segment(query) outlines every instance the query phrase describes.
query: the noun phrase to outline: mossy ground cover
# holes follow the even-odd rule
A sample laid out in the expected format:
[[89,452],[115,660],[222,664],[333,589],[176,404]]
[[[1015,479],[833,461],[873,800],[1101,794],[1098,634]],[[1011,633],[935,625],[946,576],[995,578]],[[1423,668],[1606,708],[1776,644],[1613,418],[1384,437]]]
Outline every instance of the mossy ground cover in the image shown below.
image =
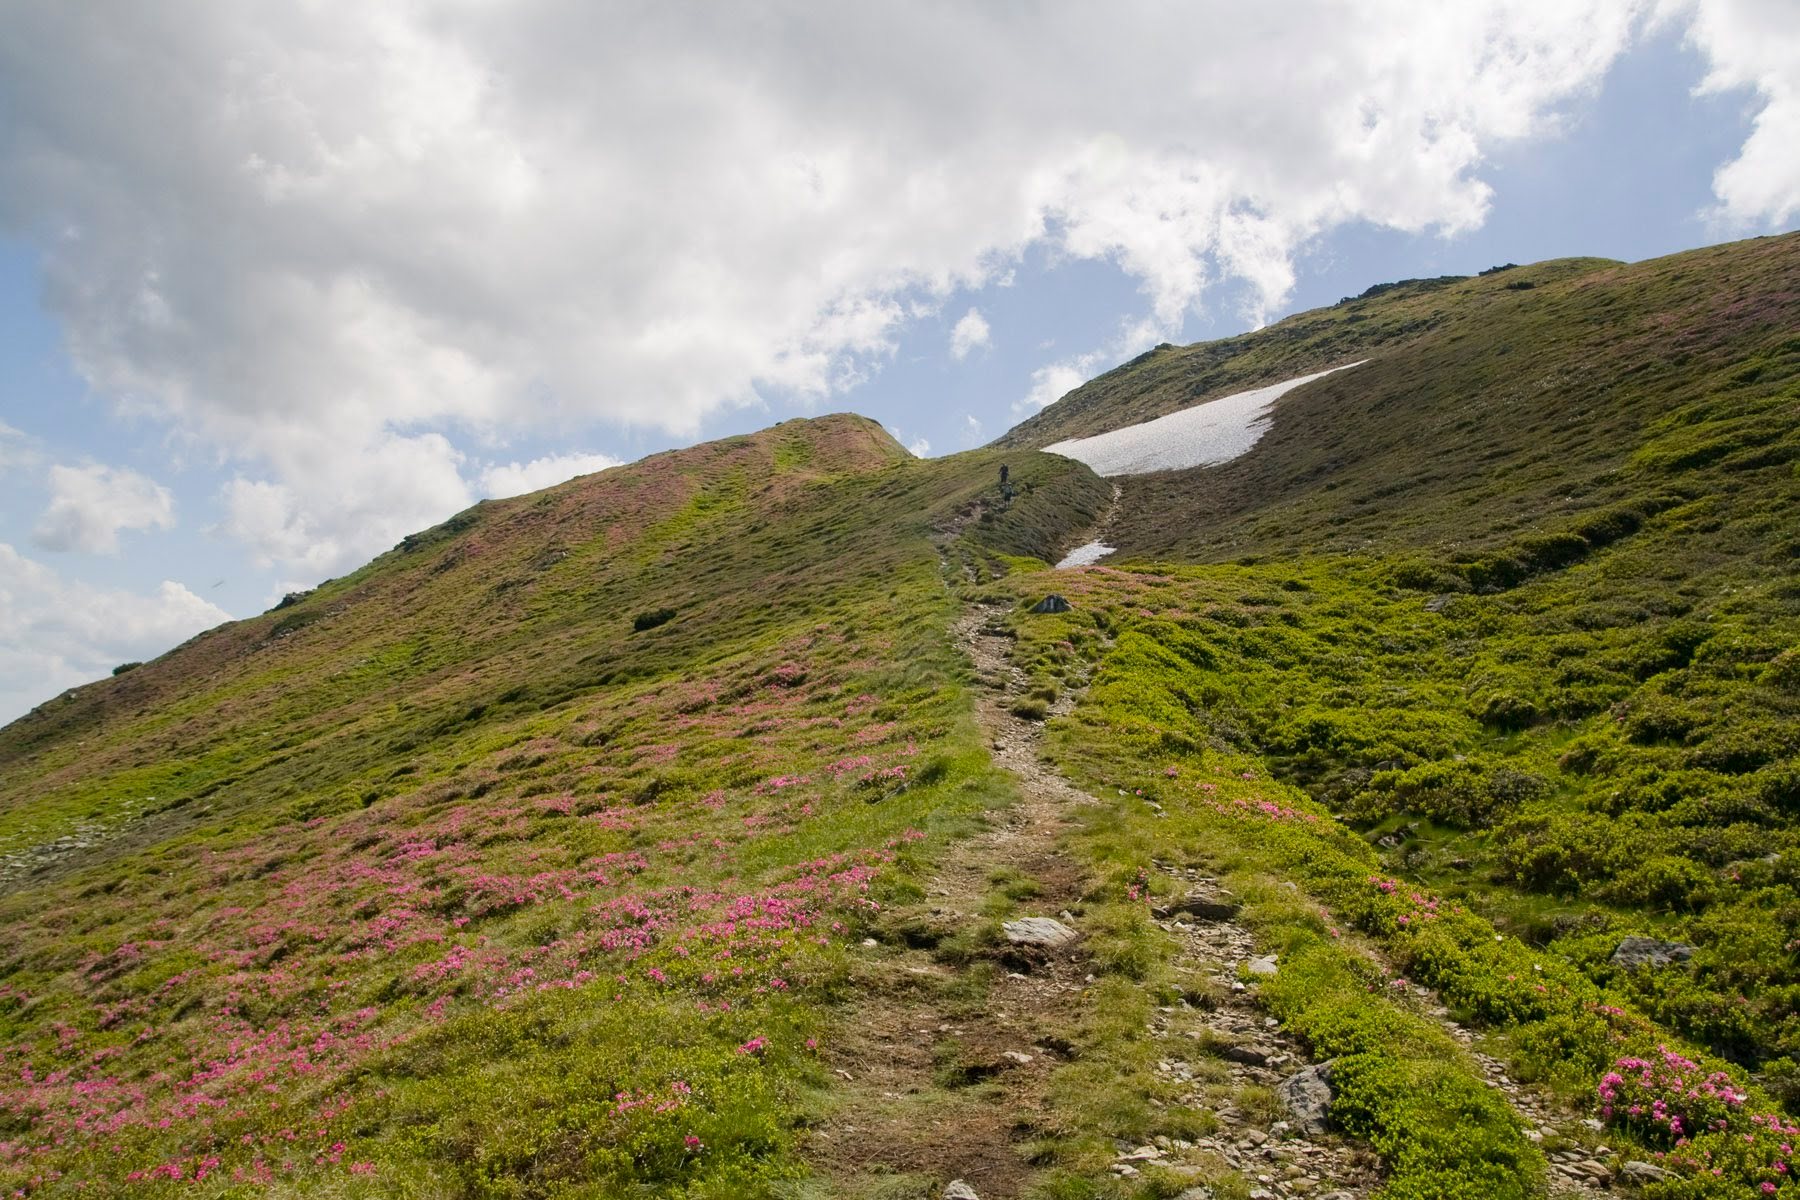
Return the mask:
[[[1787,1188],[1791,1119],[1750,1075],[1787,1052],[1794,965],[1791,827],[1777,814],[1682,823],[1664,803],[1636,816],[1619,796],[1627,781],[1707,744],[1633,740],[1629,713],[1666,690],[1711,689],[1714,735],[1753,739],[1794,728],[1780,664],[1797,626],[1766,590],[1706,613],[1704,640],[1621,682],[1604,703],[1544,720],[1495,719],[1497,678],[1557,712],[1546,664],[1569,658],[1579,624],[1545,619],[1576,595],[1615,604],[1659,532],[1684,524],[1678,508],[1652,520],[1638,541],[1504,594],[1461,596],[1434,613],[1421,593],[1394,586],[1391,561],[1115,569],[1014,576],[1021,661],[1049,686],[1094,673],[1083,702],[1049,731],[1058,764],[1120,808],[1093,822],[1088,847],[1123,892],[1152,861],[1201,862],[1263,899],[1245,914],[1283,966],[1266,990],[1268,1006],[1324,1056],[1346,1064],[1343,1122],[1385,1154],[1391,1195],[1531,1194],[1542,1166],[1506,1104],[1481,1084],[1458,1050],[1416,1006],[1415,983],[1432,987],[1462,1020],[1491,1032],[1517,1074],[1614,1123],[1608,1140],[1627,1138],[1688,1173],[1664,1195],[1739,1195],[1746,1185]],[[1609,848],[1630,837],[1649,839],[1614,859],[1616,874],[1536,891],[1518,856],[1564,852],[1560,821],[1605,821],[1593,840]],[[1687,937],[1699,947],[1691,969],[1628,974],[1606,960],[1624,933]],[[1591,628],[1591,654],[1647,654],[1692,614],[1665,613],[1624,633]],[[1608,1077],[1637,1078],[1667,1053],[1680,1061],[1636,1103],[1607,1104],[1601,1090]],[[1676,862],[1655,875],[1702,880],[1673,900],[1635,890],[1643,860],[1663,856]],[[1076,605],[1069,616],[1025,614],[1024,608],[1052,587]],[[1726,1095],[1701,1117],[1689,1092],[1708,1087]],[[1717,783],[1721,798],[1742,793],[1742,778]]]
[[[802,1172],[794,1150],[848,977],[846,951],[889,896],[910,894],[946,842],[1011,795],[971,725],[963,666],[943,635],[952,613],[933,536],[992,489],[993,455],[934,465],[909,460],[868,422],[835,418],[699,448],[468,513],[311,595],[56,702],[8,730],[4,828],[16,866],[0,908],[7,938],[0,976],[0,1176],[9,1190],[478,1196],[759,1195]],[[1105,498],[1105,486],[1057,459],[1013,454],[1017,500],[972,523],[956,554],[1045,553]]]

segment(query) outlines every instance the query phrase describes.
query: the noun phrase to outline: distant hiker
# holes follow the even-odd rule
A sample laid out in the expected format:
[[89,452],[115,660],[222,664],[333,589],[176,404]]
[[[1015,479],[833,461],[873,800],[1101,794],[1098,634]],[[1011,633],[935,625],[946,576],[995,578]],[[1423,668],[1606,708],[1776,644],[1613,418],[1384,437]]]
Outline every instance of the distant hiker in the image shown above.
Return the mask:
[[1001,464],[999,469],[1000,473],[1000,482],[1003,488],[1008,482],[1009,469],[1007,464]]

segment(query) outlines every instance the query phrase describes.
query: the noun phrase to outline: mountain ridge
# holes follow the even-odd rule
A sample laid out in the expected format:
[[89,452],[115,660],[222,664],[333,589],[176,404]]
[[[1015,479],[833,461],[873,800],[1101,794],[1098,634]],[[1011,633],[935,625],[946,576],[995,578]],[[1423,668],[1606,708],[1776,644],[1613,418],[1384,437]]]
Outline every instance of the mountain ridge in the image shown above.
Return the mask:
[[[0,1182],[23,1192],[528,1196],[934,1196],[959,1177],[994,1197],[1237,1195],[1298,1180],[1397,1197],[1581,1195],[1654,1164],[1654,1195],[1700,1200],[1782,1187],[1800,1088],[1800,828],[1800,475],[1800,235],[1783,235],[1636,264],[1564,259],[1461,280],[1405,281],[1233,340],[1155,351],[1092,382],[979,451],[919,461],[869,419],[837,413],[667,453],[456,514],[337,580],[42,706],[0,734]],[[1028,444],[1135,422],[1356,348],[1372,361],[1289,393],[1254,448],[1226,465],[1109,480]],[[1303,1075],[1330,1094],[1329,1134],[1277,1098]],[[1064,549],[1100,537],[1119,547],[1101,566],[1052,571]],[[1655,969],[1617,961],[1633,937],[1679,948]],[[1050,947],[1016,936],[1027,915],[1064,928]]]

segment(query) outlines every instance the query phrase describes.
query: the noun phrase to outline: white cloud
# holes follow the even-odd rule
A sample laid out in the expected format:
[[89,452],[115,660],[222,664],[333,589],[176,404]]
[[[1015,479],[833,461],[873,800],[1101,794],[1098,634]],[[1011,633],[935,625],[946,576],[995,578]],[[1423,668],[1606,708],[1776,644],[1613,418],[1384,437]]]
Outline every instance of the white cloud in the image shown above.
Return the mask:
[[991,346],[991,332],[988,322],[976,308],[971,307],[965,315],[959,319],[952,331],[950,345],[952,356],[959,361],[965,358],[974,348]]
[[18,553],[12,546],[0,542],[0,721],[10,720],[69,687],[106,675],[118,663],[151,658],[206,628],[230,619],[228,614],[174,581],[165,581],[150,595],[98,588],[62,578],[56,571]]
[[1015,415],[1029,415],[1054,402],[1101,371],[1151,348],[1160,338],[1161,330],[1156,320],[1149,318],[1125,324],[1106,345],[1098,349],[1071,356],[1032,371],[1032,387],[1025,396],[1011,406]]
[[1708,59],[1709,71],[1698,90],[1704,94],[1750,88],[1761,103],[1750,135],[1736,156],[1714,174],[1714,191],[1719,203],[1714,216],[1724,225],[1738,229],[1783,227],[1800,212],[1800,103],[1800,7],[1788,0],[1701,0],[1697,3],[1678,1],[1665,5],[1665,16],[1689,16],[1688,41]]
[[430,526],[474,502],[475,497],[459,470],[464,457],[442,434],[429,433],[406,436],[376,431],[354,448],[339,446],[330,435],[294,426],[288,438],[269,453],[282,482],[235,477],[220,490],[225,516],[219,530],[249,545],[259,568],[280,564],[317,579],[359,564],[372,552],[388,548],[405,535]]
[[620,465],[622,460],[600,453],[574,453],[542,457],[523,463],[494,464],[481,472],[480,493],[493,499],[520,495],[546,488],[578,476]]
[[40,460],[40,453],[34,438],[0,420],[0,467],[17,468],[35,466]]
[[[1254,314],[1280,303],[1299,246],[1345,222],[1450,233],[1477,226],[1489,205],[1479,168],[1494,145],[1554,129],[1557,106],[1594,88],[1651,0],[1469,0],[1465,3],[1310,0],[1252,9],[1228,1],[1013,7],[659,4],[632,14],[570,0],[428,5],[24,4],[0,0],[0,228],[35,242],[70,352],[87,381],[237,469],[223,526],[295,572],[335,570],[470,501],[459,439],[605,423],[691,434],[721,407],[829,397],[882,369],[903,327],[965,287],[1007,283],[1029,247],[1053,259],[1104,259],[1137,279],[1154,325],[1168,330],[1223,280],[1249,284]],[[1743,77],[1772,98],[1741,159],[1721,173],[1721,194],[1734,209],[1787,212],[1779,171],[1791,75],[1723,32],[1777,23],[1785,0],[1706,0],[1702,11],[1743,17],[1695,26],[1725,85]],[[1033,393],[1066,383],[1061,363]]]
[[1054,402],[1086,381],[1093,373],[1093,368],[1103,357],[1097,352],[1078,356],[1072,359],[1046,365],[1033,371],[1031,388],[1025,397],[1013,406],[1015,414],[1035,412]]
[[908,451],[916,458],[925,458],[930,454],[931,446],[929,441],[923,437],[919,437],[910,442],[907,446]]
[[60,552],[74,550],[96,553],[117,553],[120,530],[169,529],[175,527],[174,500],[167,489],[133,470],[94,464],[78,467],[55,465],[50,470],[51,501],[32,533],[32,543],[43,549]]

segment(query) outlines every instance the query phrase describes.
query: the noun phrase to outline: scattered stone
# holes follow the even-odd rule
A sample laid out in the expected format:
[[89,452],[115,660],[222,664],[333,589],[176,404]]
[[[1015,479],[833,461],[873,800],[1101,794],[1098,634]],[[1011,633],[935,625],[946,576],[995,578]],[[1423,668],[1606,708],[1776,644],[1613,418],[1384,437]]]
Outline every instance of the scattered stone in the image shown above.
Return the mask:
[[1332,1062],[1328,1061],[1310,1066],[1285,1079],[1278,1085],[1277,1092],[1293,1119],[1295,1125],[1306,1134],[1315,1135],[1326,1133],[1328,1116],[1333,1097],[1330,1081]]
[[1432,597],[1425,601],[1423,607],[1425,612],[1438,613],[1444,612],[1454,600],[1454,596],[1449,594],[1441,594]]
[[1637,1161],[1629,1161],[1620,1166],[1619,1179],[1624,1182],[1636,1185],[1640,1185],[1667,1180],[1672,1177],[1670,1172],[1647,1162]]
[[1233,1044],[1219,1048],[1218,1056],[1229,1061],[1251,1066],[1266,1066],[1270,1057],[1266,1052],[1253,1046]]
[[1153,911],[1155,916],[1165,919],[1179,915],[1189,915],[1203,920],[1218,921],[1230,920],[1238,914],[1241,906],[1234,900],[1226,897],[1202,893],[1193,893]]
[[1020,1065],[1025,1065],[1033,1062],[1033,1056],[1014,1050],[1008,1050],[1001,1053],[1001,1057]]
[[980,1200],[979,1196],[973,1187],[961,1179],[950,1182],[941,1194],[941,1200]]
[[1035,614],[1062,613],[1071,611],[1072,607],[1066,599],[1056,594],[1049,594],[1029,611]]
[[1252,958],[1247,965],[1247,970],[1250,975],[1261,977],[1273,977],[1277,972],[1276,956],[1269,955]]
[[1176,1200],[1214,1200],[1214,1193],[1210,1188],[1202,1186],[1195,1186],[1185,1190],[1177,1195]]
[[1623,939],[1613,953],[1610,960],[1613,964],[1632,969],[1646,966],[1659,968],[1690,959],[1696,949],[1690,945],[1639,936],[1630,936]]
[[1008,941],[1015,945],[1033,945],[1055,948],[1065,945],[1077,939],[1079,933],[1055,919],[1046,917],[1028,917],[1003,923],[1003,931]]
[[1153,1145],[1141,1145],[1135,1149],[1118,1157],[1116,1161],[1125,1163],[1145,1161],[1151,1161],[1162,1158],[1165,1152],[1161,1149]]

